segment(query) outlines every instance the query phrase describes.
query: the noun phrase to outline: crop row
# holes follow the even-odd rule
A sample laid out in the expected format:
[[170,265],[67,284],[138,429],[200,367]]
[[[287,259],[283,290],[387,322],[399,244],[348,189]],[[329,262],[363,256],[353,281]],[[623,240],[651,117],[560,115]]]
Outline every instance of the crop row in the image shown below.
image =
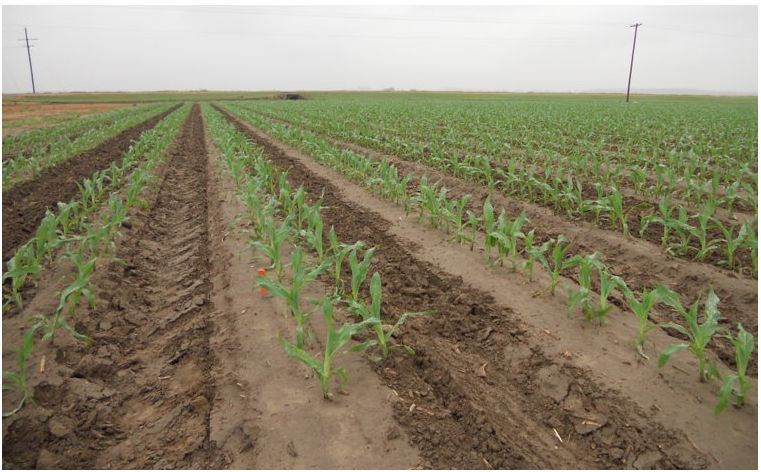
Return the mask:
[[317,121],[321,128],[354,133],[384,145],[399,145],[400,140],[412,146],[454,150],[486,155],[498,160],[502,157],[518,158],[530,165],[549,167],[571,166],[575,173],[587,172],[586,168],[605,169],[614,163],[605,180],[617,177],[612,169],[632,169],[631,175],[656,174],[662,166],[671,169],[670,178],[661,188],[674,190],[679,179],[689,188],[711,181],[717,168],[722,169],[718,176],[719,184],[729,187],[739,180],[758,186],[754,168],[757,154],[757,125],[752,109],[737,108],[649,106],[632,109],[605,104],[587,105],[578,104],[548,105],[533,103],[470,103],[428,102],[423,106],[409,102],[371,103],[360,102],[338,103],[283,104],[270,102],[256,104],[257,108],[279,116],[294,115]]
[[7,270],[2,277],[5,300],[3,307],[4,312],[14,303],[21,309],[23,304],[21,290],[28,284],[37,284],[47,263],[52,263],[56,257],[71,261],[76,269],[74,280],[59,293],[59,303],[52,314],[35,314],[33,324],[27,327],[17,352],[17,371],[4,371],[4,389],[16,390],[20,399],[17,408],[2,415],[7,416],[18,411],[30,397],[26,382],[27,363],[39,332],[43,340],[52,342],[58,329],[64,328],[77,338],[89,343],[89,337],[75,331],[70,321],[75,318],[80,300],[85,299],[92,308],[95,304],[95,297],[90,284],[98,260],[112,255],[115,249],[114,240],[119,234],[119,228],[129,219],[128,212],[135,205],[148,205],[141,197],[156,178],[151,172],[164,158],[166,150],[173,141],[190,108],[186,105],[165,118],[152,129],[145,132],[124,156],[120,166],[114,164],[82,182],[80,198],[67,203],[59,203],[57,214],[49,210],[32,239],[17,250],[7,264]]
[[[599,226],[620,231],[628,235],[632,230],[641,237],[662,246],[667,253],[682,258],[708,262],[723,267],[757,276],[757,234],[755,221],[738,222],[719,215],[717,211],[721,205],[729,209],[733,208],[733,203],[714,197],[707,198],[696,213],[691,214],[677,201],[665,196],[656,204],[640,201],[633,201],[620,188],[597,183],[593,186],[586,184],[571,172],[560,168],[538,172],[534,166],[525,167],[515,158],[506,166],[500,167],[484,155],[449,153],[422,148],[385,149],[362,134],[360,140],[348,130],[343,133],[327,131],[328,133],[385,151],[395,151],[403,156],[449,173],[457,177],[488,186],[490,190],[498,190],[508,195],[528,200],[551,208],[572,218],[582,218]],[[305,119],[287,115],[288,120],[303,123]],[[315,124],[306,124],[306,129],[313,129]]]
[[[534,263],[538,261],[547,271],[551,279],[549,290],[553,292],[561,274],[578,267],[579,288],[569,288],[568,307],[569,315],[578,304],[588,320],[597,319],[602,322],[612,306],[609,300],[614,291],[619,291],[637,318],[639,326],[635,344],[642,355],[647,333],[655,327],[673,328],[689,338],[689,344],[680,343],[668,346],[659,357],[659,366],[664,365],[673,353],[686,348],[698,358],[700,366],[699,377],[701,381],[717,379],[730,387],[722,387],[717,414],[725,406],[732,391],[732,382],[738,380],[737,403],[742,404],[749,383],[745,373],[754,344],[753,337],[738,325],[736,336],[729,330],[719,326],[718,299],[710,289],[703,316],[699,317],[700,302],[696,301],[688,310],[683,307],[677,294],[664,286],[658,284],[653,290],[645,291],[639,296],[630,290],[622,278],[611,273],[598,259],[596,254],[578,255],[569,254],[570,245],[563,235],[538,245],[534,243],[534,230],[527,231],[525,213],[510,218],[503,209],[498,215],[487,197],[480,217],[470,211],[463,213],[469,194],[457,199],[447,197],[448,190],[438,183],[430,184],[426,176],[420,176],[416,190],[412,194],[407,190],[413,181],[410,173],[402,179],[396,168],[384,161],[376,161],[363,155],[333,146],[309,132],[271,122],[233,105],[225,105],[230,109],[275,138],[305,152],[317,160],[337,170],[348,178],[370,189],[373,193],[402,205],[408,212],[417,210],[421,219],[427,219],[432,227],[455,233],[452,237],[462,243],[469,243],[472,249],[478,232],[482,238],[488,264],[502,264],[507,260],[511,262],[513,270],[517,270],[519,254],[524,257],[521,265],[531,279]],[[717,364],[706,357],[705,349],[714,336],[728,336],[736,347],[737,374],[720,374]],[[656,326],[648,321],[650,311],[659,300],[679,313],[686,325],[671,323]],[[599,289],[597,295],[593,291],[593,276]],[[490,257],[496,249],[496,258]]]
[[[384,325],[381,315],[381,275],[377,272],[373,273],[369,281],[370,303],[364,303],[360,290],[368,277],[368,271],[376,248],[366,248],[362,241],[346,244],[340,242],[333,228],[326,233],[321,215],[321,198],[311,205],[306,202],[304,187],[294,189],[287,180],[287,172],[281,172],[263,157],[262,150],[253,145],[216,111],[205,104],[203,108],[212,138],[218,147],[226,169],[236,185],[238,196],[247,208],[246,220],[250,246],[269,260],[275,276],[268,277],[264,268],[258,271],[256,282],[263,292],[282,298],[286,303],[296,323],[294,343],[279,333],[280,341],[288,355],[313,370],[321,385],[324,398],[330,399],[330,379],[336,374],[344,384],[347,380],[347,373],[343,368],[335,367],[334,358],[353,336],[368,331],[375,333],[375,338],[353,346],[350,351],[358,353],[376,345],[379,352],[378,360],[386,359],[391,349],[401,349],[412,353],[412,348],[394,343],[392,337],[408,318],[425,315],[429,312],[404,313],[393,326]],[[335,283],[333,294],[312,302],[316,307],[305,311],[302,296],[305,286],[323,274],[331,276]],[[309,344],[313,336],[307,321],[318,308],[325,318],[326,332],[321,358],[310,353]],[[334,313],[336,309],[353,314],[360,321],[335,326]],[[297,247],[290,253],[290,276],[285,273],[285,244],[290,239]],[[349,287],[343,287],[341,271],[347,261],[351,274]],[[308,262],[301,245],[314,255],[314,262]]]
[[3,144],[3,155],[7,156],[17,152],[14,158],[3,160],[3,190],[34,177],[42,170],[55,165],[89,149],[114,136],[168,109],[171,105],[163,104],[161,105],[146,106],[136,109],[124,109],[72,122],[68,122],[56,127],[38,129],[5,140]]

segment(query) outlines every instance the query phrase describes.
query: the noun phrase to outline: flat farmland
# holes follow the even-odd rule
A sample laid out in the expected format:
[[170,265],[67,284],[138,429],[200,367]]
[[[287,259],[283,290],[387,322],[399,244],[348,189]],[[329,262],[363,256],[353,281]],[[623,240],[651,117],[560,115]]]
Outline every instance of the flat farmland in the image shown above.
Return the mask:
[[[758,195],[758,129],[757,98],[642,96],[627,105],[619,95],[301,92],[297,95],[228,93],[90,95],[87,115],[25,121],[23,130],[3,138],[3,466],[9,468],[333,468],[587,469],[757,469]],[[65,95],[44,100],[70,103],[82,97]],[[136,103],[113,109],[97,100]]]

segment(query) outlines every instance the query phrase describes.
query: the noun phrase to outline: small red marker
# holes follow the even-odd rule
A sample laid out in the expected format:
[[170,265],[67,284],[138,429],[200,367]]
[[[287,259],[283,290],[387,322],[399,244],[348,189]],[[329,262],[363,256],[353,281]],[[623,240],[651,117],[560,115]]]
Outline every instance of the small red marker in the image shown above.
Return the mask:
[[263,276],[261,277],[266,277],[266,273],[265,269],[261,268],[257,270],[258,275]]
[[263,294],[267,294],[268,292],[266,288],[261,286],[260,291]]

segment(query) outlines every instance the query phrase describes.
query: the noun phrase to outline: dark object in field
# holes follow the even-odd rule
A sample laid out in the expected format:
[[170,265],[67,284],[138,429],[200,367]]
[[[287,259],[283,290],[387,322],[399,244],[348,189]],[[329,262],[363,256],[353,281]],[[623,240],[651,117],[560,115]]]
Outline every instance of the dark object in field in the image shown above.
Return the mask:
[[279,95],[278,94],[277,98],[283,100],[303,100],[307,99],[302,95],[297,93],[283,93]]

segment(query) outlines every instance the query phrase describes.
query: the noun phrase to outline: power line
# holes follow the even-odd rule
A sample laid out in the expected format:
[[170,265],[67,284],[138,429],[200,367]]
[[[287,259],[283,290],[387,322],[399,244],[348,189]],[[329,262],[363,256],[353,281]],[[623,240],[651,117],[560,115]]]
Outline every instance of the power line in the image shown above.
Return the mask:
[[389,35],[385,34],[375,35],[341,34],[332,34],[318,33],[312,34],[242,31],[218,31],[174,29],[170,30],[160,29],[132,28],[116,28],[101,26],[80,26],[35,24],[35,26],[42,28],[80,30],[97,30],[129,32],[162,33],[172,34],[177,33],[191,33],[195,35],[202,34],[264,37],[308,38],[353,39],[386,39],[409,40],[490,41],[597,41],[610,38],[606,36],[564,36],[542,37],[518,36],[507,37],[503,36],[462,36],[454,35],[450,36],[432,35]]

